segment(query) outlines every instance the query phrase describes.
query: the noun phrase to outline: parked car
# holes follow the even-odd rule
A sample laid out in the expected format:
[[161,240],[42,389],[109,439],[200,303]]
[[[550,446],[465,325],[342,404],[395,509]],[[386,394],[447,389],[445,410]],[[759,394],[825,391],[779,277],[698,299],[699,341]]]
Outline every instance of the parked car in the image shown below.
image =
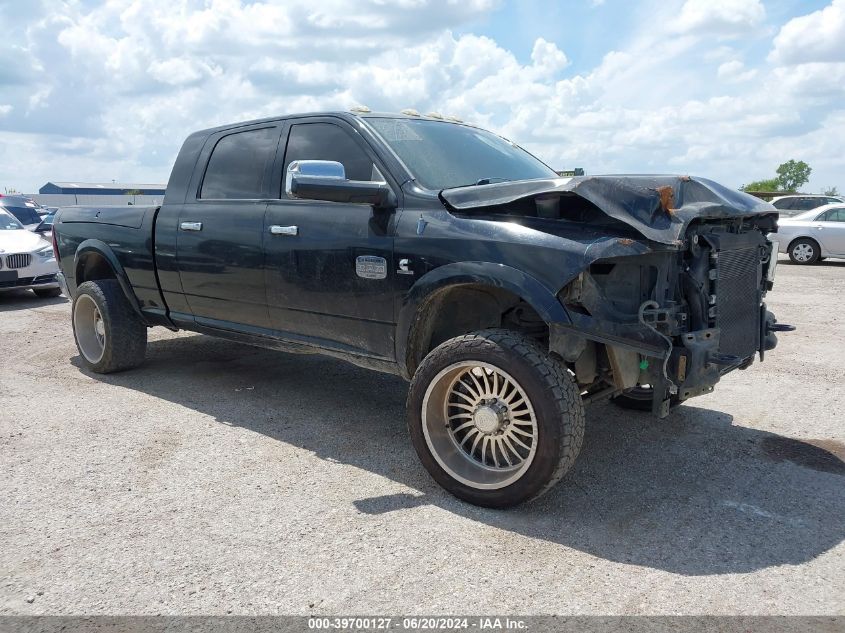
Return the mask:
[[778,252],[788,254],[792,262],[798,264],[811,264],[829,257],[845,257],[845,203],[839,203],[826,205],[793,217],[779,219],[777,230],[769,235],[769,239],[778,243]]
[[835,196],[807,194],[802,194],[798,195],[790,195],[773,198],[771,202],[781,213],[781,217],[787,216],[791,216],[829,204],[841,204],[845,203],[845,199]]
[[0,209],[3,209],[15,217],[29,230],[33,230],[40,224],[42,219],[38,212],[40,207],[30,199],[24,196],[14,195],[0,194]]
[[777,261],[766,235],[775,229],[777,211],[768,203],[705,179],[682,176],[559,177],[550,167],[508,140],[474,126],[413,115],[327,113],[266,119],[196,132],[185,141],[171,174],[162,206],[63,207],[53,227],[63,279],[73,300],[72,327],[84,367],[103,374],[135,367],[144,360],[148,326],[186,329],[282,350],[323,353],[411,380],[407,414],[411,439],[423,464],[441,485],[460,498],[483,506],[504,507],[541,495],[571,468],[581,447],[586,403],[612,397],[618,405],[668,415],[670,406],[710,391],[727,372],[746,367],[776,345],[775,331],[784,329],[763,304]]
[[48,240],[51,240],[52,236],[52,229],[57,209],[49,212],[42,217],[41,222],[32,230]]
[[52,245],[37,234],[27,230],[12,214],[0,209],[0,291],[18,289],[31,289],[40,297],[57,297],[61,292],[57,277],[58,267]]

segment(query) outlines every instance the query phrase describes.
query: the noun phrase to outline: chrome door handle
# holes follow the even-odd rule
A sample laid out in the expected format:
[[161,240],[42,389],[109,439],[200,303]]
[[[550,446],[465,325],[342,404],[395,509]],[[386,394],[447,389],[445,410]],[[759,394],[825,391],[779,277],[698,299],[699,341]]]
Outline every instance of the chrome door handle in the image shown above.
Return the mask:
[[270,233],[273,235],[298,236],[298,226],[290,226],[270,225]]
[[202,222],[181,222],[180,225],[180,229],[184,231],[202,231]]

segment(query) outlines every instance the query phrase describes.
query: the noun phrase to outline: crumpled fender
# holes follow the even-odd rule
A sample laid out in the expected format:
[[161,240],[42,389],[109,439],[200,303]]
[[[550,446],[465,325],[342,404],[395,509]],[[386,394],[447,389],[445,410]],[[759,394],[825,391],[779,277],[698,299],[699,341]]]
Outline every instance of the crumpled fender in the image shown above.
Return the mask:
[[554,179],[517,181],[442,190],[440,197],[449,206],[460,211],[506,204],[542,194],[577,195],[592,203],[607,215],[632,227],[648,239],[665,244],[676,244],[692,220],[736,218],[760,215],[777,214],[777,210],[767,202],[745,193],[734,190],[707,179],[687,176],[625,175],[621,176],[594,176]]
[[506,289],[525,300],[548,323],[570,323],[570,318],[565,308],[557,299],[554,289],[548,287],[540,281],[524,272],[506,265],[488,262],[471,261],[448,264],[440,266],[420,277],[406,295],[398,315],[396,342],[396,357],[405,360],[408,350],[408,344],[420,310],[435,293],[443,288],[469,284],[478,284],[490,287]]

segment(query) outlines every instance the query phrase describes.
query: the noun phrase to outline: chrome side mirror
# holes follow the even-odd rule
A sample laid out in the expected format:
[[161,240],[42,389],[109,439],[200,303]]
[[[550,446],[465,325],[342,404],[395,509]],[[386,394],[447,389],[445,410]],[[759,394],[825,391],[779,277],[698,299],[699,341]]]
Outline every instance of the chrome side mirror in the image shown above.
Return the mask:
[[292,183],[295,175],[297,176],[323,178],[335,180],[345,181],[346,179],[344,166],[339,162],[335,161],[315,160],[302,160],[291,162],[287,170],[285,180],[285,194],[296,196],[296,192],[292,191]]
[[303,160],[291,162],[285,175],[285,193],[293,198],[355,204],[366,204],[379,208],[395,208],[397,199],[386,182],[360,181],[346,179],[343,164],[334,161]]

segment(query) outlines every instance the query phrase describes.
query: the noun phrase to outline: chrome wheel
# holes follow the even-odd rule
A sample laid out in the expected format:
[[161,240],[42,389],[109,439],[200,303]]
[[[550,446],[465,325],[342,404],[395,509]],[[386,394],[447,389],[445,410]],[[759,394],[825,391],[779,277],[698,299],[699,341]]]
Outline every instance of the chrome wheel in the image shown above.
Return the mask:
[[535,411],[525,391],[511,375],[490,364],[472,361],[463,361],[446,367],[431,381],[425,393],[422,406],[422,425],[426,442],[434,458],[449,475],[468,486],[479,489],[493,489],[505,487],[519,479],[530,466],[534,458],[538,442],[538,426]]
[[815,255],[815,249],[809,242],[799,242],[792,248],[792,255],[794,259],[799,262],[804,263],[812,261]]
[[74,306],[73,319],[74,330],[77,344],[80,352],[90,364],[96,364],[102,359],[105,349],[106,336],[104,323],[101,313],[94,300],[86,294],[79,294]]

